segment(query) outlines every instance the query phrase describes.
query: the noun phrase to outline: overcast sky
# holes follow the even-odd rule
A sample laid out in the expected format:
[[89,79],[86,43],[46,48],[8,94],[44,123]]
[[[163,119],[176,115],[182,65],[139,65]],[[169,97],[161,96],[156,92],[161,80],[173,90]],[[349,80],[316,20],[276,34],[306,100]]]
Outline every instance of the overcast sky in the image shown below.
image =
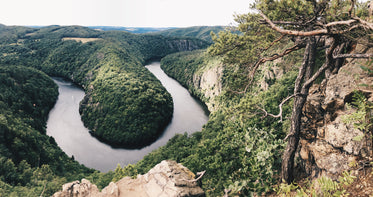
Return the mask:
[[233,15],[236,14],[248,13],[251,0],[1,0],[0,9],[0,23],[7,25],[65,25],[102,26],[152,27],[180,27],[210,25],[228,25],[233,22]]

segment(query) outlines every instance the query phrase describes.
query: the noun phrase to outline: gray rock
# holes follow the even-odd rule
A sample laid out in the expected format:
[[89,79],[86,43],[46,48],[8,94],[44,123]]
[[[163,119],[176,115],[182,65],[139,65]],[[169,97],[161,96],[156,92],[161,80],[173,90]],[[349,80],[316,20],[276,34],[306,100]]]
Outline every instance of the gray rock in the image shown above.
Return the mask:
[[[346,108],[346,104],[352,101],[352,96],[355,90],[359,90],[365,94],[369,101],[373,101],[373,77],[363,70],[360,65],[367,65],[366,60],[356,59],[348,59],[349,62],[342,67],[337,74],[332,75],[328,80],[319,85],[314,85],[310,90],[310,94],[304,107],[304,112],[305,116],[302,119],[302,126],[301,139],[299,147],[299,157],[301,161],[300,165],[305,170],[308,175],[315,177],[323,175],[336,179],[344,171],[349,169],[349,164],[360,159],[368,159],[371,157],[372,147],[370,136],[366,136],[360,141],[353,140],[354,137],[364,135],[363,132],[346,123],[342,120],[344,116],[355,112]],[[357,46],[356,51],[365,50]],[[369,49],[368,53],[372,53],[373,49]]]
[[174,161],[163,161],[157,165],[144,175],[140,175],[135,179],[128,177],[122,179],[115,183],[112,182],[100,192],[97,188],[97,186],[84,179],[80,183],[77,181],[63,185],[63,190],[54,194],[53,197],[131,197],[173,197],[186,197],[190,196],[193,197],[204,196],[204,192],[198,185],[194,179],[195,175],[189,169]]

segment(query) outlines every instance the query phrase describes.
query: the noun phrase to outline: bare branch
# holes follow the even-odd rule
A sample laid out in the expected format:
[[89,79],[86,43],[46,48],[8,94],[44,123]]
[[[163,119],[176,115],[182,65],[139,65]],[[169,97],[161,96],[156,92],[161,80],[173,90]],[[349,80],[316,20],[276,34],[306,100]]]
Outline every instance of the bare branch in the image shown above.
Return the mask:
[[373,56],[373,54],[340,54],[336,55],[333,55],[334,60],[335,59],[342,58],[372,58]]
[[373,30],[373,23],[369,22],[366,21],[361,19],[362,18],[356,17],[354,17],[352,18],[358,21],[362,24],[364,28],[368,29]]
[[[255,63],[254,68],[255,68],[254,71],[255,72],[257,67],[261,64],[266,62],[268,61],[272,61],[280,58],[286,55],[287,55],[292,52],[300,49],[301,48],[301,44],[296,44],[289,48],[285,49],[282,53],[278,54],[273,54],[272,56],[268,57],[266,57],[262,58]],[[254,74],[253,72],[252,74]]]
[[286,36],[283,34],[281,36],[272,42],[269,46],[262,50],[265,51],[267,50],[277,42],[278,42],[283,38]]
[[[365,21],[358,17],[353,17],[352,19],[344,21],[337,21],[331,22],[327,24],[318,24],[323,27],[325,28],[311,31],[303,31],[287,30],[280,27],[276,26],[277,25],[261,12],[259,12],[265,21],[265,23],[269,24],[272,29],[282,34],[297,36],[312,36],[330,34],[342,34],[350,31],[359,27],[364,27],[362,28],[373,30],[373,23],[372,23]],[[350,26],[352,26],[351,27],[344,30],[332,30],[333,27],[340,26],[344,26],[342,25]],[[291,24],[291,22],[284,22],[276,21],[277,24]],[[357,23],[359,24],[354,24]]]
[[348,11],[350,17],[352,17],[352,12],[355,5],[355,0],[349,0],[351,1],[351,5]]
[[191,180],[185,180],[188,182],[196,182],[203,177],[206,172],[206,170],[199,172],[196,173],[197,176],[200,176],[195,179]]
[[285,103],[292,98],[300,94],[298,93],[294,94],[289,96],[285,99],[279,104],[279,110],[280,110],[278,114],[276,115],[269,113],[264,109],[262,108],[258,108],[261,110],[265,113],[264,117],[269,116],[276,118],[280,118],[280,121],[278,122],[282,122],[283,120],[282,114],[283,110],[282,107],[284,103]]
[[281,28],[277,26],[261,12],[259,12],[262,17],[263,17],[266,22],[266,23],[270,25],[272,29],[282,34],[297,36],[313,36],[322,34],[326,34],[328,33],[327,29],[323,29],[310,31],[306,32],[302,31],[298,31],[286,30]]
[[326,24],[323,26],[328,28],[329,27],[344,25],[348,25],[349,26],[353,23],[357,22],[357,20],[353,19],[349,19],[351,20],[343,21],[337,21],[331,22],[327,24]]

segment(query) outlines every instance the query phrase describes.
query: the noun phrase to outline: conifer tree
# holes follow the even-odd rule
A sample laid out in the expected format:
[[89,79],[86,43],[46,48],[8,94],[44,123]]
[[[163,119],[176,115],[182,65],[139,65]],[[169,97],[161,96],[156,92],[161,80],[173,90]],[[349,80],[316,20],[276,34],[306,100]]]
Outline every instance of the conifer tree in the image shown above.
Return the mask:
[[[289,184],[294,178],[293,172],[294,164],[294,159],[300,136],[302,109],[307,99],[310,87],[317,78],[325,73],[325,81],[333,74],[338,72],[343,63],[345,58],[366,58],[373,57],[373,54],[355,54],[347,53],[350,46],[357,43],[369,44],[369,35],[373,33],[372,15],[368,11],[368,3],[358,3],[354,0],[349,1],[345,0],[257,0],[252,6],[253,12],[235,17],[241,34],[234,34],[227,31],[213,36],[215,43],[208,51],[214,55],[223,55],[225,63],[235,63],[246,69],[248,77],[248,85],[237,93],[245,93],[252,83],[253,78],[259,66],[268,61],[272,61],[285,56],[300,49],[304,49],[303,58],[295,83],[293,94],[279,103],[280,113],[275,115],[262,109],[265,115],[282,118],[282,112],[281,105],[290,99],[294,99],[291,117],[290,131],[286,137],[287,145],[282,157],[282,165],[281,178]],[[294,45],[275,53],[270,53],[268,49],[285,39],[292,40]],[[316,67],[316,51],[325,49],[325,56],[321,67]]]

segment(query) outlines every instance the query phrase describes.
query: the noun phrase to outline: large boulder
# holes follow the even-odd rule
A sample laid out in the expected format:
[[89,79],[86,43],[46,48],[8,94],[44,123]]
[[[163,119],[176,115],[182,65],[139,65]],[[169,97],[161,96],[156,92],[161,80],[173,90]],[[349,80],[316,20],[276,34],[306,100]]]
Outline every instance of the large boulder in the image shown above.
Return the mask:
[[97,186],[84,179],[81,182],[77,181],[65,184],[62,191],[55,193],[52,197],[128,197],[162,197],[186,197],[190,196],[193,197],[204,196],[204,191],[199,187],[195,178],[195,174],[185,167],[174,161],[165,160],[153,168],[147,173],[143,175],[138,175],[136,179],[133,179],[129,177],[124,178],[115,183],[112,182],[100,192],[97,188]]

